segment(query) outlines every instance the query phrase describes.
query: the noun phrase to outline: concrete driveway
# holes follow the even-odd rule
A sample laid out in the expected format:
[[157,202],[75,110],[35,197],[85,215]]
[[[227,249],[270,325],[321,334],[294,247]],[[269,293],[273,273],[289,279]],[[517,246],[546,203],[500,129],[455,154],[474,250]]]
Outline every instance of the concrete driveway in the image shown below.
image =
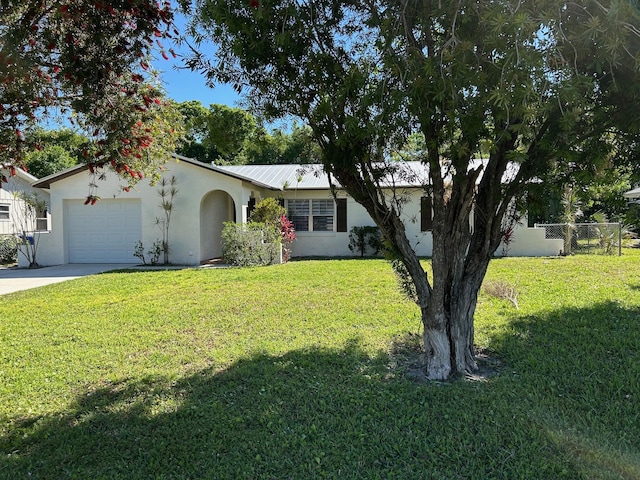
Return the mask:
[[136,265],[128,264],[67,264],[33,269],[20,269],[14,268],[0,269],[0,295],[65,281],[89,275],[126,268],[134,268]]

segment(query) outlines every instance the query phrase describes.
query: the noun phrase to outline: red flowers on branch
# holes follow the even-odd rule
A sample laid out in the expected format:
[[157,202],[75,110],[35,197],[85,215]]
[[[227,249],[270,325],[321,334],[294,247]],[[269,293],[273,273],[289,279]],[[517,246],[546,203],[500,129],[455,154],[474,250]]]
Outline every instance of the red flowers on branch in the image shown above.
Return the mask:
[[159,40],[170,41],[174,37],[173,12],[170,2],[159,3],[154,0],[132,0],[115,4],[93,0],[43,0],[35,2],[10,2],[3,6],[3,27],[0,35],[0,166],[23,166],[26,152],[34,148],[31,131],[48,116],[58,116],[92,134],[83,149],[86,153],[83,158],[94,172],[128,163],[135,169],[135,175],[127,174],[127,183],[134,183],[144,176],[158,171],[158,166],[168,159],[182,133],[179,123],[181,117],[170,111],[171,106],[162,100],[163,92],[155,86],[149,64],[155,52],[164,58],[169,57]]

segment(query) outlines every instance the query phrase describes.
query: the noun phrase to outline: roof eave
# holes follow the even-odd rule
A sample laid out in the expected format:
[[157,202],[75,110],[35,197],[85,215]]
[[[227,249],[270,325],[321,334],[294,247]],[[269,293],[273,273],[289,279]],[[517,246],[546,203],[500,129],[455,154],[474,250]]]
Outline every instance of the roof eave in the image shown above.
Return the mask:
[[[245,181],[262,188],[266,188],[272,190],[282,190],[269,185],[265,184],[243,176],[224,170],[213,165],[198,161],[192,158],[183,156],[178,154],[172,154],[173,158],[178,161],[183,161],[192,165],[210,170],[223,175],[243,181]],[[69,168],[60,172],[44,177],[31,185],[38,188],[50,189],[51,184],[72,176],[88,169],[87,165],[81,164]]]
[[45,189],[49,189],[51,184],[77,174],[78,173],[85,170],[88,170],[88,166],[84,164],[80,164],[69,168],[57,173],[44,177],[36,182],[32,184],[33,187]]

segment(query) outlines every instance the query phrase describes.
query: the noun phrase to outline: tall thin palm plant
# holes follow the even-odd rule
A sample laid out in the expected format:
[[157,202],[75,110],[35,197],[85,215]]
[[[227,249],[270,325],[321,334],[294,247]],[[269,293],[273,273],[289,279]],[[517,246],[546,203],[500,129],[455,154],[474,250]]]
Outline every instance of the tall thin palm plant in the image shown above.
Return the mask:
[[177,186],[178,182],[175,176],[173,176],[168,180],[163,177],[160,181],[160,186],[158,193],[161,199],[160,205],[159,205],[162,211],[162,216],[156,218],[156,223],[159,227],[162,233],[162,242],[163,264],[169,264],[169,256],[170,252],[169,239],[170,225],[171,215],[173,211],[174,204],[174,200],[178,192]]

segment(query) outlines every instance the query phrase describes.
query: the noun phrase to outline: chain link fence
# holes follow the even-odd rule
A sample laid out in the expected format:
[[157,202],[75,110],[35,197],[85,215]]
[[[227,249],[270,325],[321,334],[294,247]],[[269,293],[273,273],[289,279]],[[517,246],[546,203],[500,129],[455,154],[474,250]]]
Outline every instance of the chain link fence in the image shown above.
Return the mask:
[[588,254],[621,255],[622,241],[622,225],[619,223],[565,223],[561,224],[534,224],[535,228],[545,228],[545,239],[562,239],[564,243],[564,248],[562,254],[566,255],[575,254]]

